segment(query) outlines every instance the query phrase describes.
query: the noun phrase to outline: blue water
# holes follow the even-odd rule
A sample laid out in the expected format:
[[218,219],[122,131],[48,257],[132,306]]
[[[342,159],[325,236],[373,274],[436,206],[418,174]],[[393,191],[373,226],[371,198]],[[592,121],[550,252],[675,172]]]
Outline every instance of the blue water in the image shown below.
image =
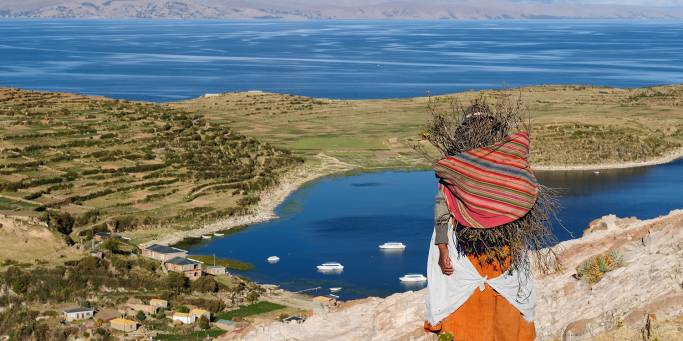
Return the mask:
[[118,98],[167,101],[196,97],[204,93],[255,89],[328,98],[385,98],[419,96],[475,89],[563,83],[632,87],[683,82],[683,22],[534,20],[530,21],[238,21],[139,20],[117,21],[75,20],[1,20],[0,25],[0,86],[7,86],[102,95]]
[[[404,287],[397,277],[410,272],[425,273],[427,250],[433,227],[433,200],[436,185],[433,172],[385,172],[346,176],[328,177],[305,186],[291,195],[277,210],[281,219],[253,226],[232,236],[202,242],[190,249],[191,253],[206,254],[245,260],[256,264],[255,270],[243,274],[257,282],[277,283],[288,289],[299,290],[320,286],[326,288],[340,286],[344,288],[339,294],[345,299],[363,297],[370,295],[383,296],[417,287]],[[602,171],[598,174],[591,172],[542,172],[537,174],[542,183],[560,189],[562,207],[559,216],[565,228],[556,225],[556,233],[561,240],[580,236],[590,221],[607,214],[651,218],[668,213],[672,209],[683,208],[683,158],[673,163],[652,167]],[[325,261],[340,261],[346,268],[339,275],[327,275],[316,272],[315,266]],[[408,246],[404,253],[384,253],[378,250],[378,245],[387,241],[402,241]],[[264,260],[271,255],[278,255],[282,260],[276,264],[269,264]],[[319,290],[324,295],[328,290]]]

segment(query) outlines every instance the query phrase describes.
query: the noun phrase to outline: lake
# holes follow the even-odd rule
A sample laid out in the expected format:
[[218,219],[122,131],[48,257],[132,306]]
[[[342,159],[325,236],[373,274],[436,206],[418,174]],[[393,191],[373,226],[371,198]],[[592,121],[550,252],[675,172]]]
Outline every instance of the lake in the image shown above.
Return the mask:
[[[433,226],[433,200],[437,185],[432,171],[409,172],[383,172],[346,176],[331,176],[309,183],[288,197],[276,211],[281,218],[252,226],[231,236],[201,242],[190,249],[191,253],[239,259],[255,263],[255,269],[242,274],[258,282],[279,284],[290,290],[301,290],[318,286],[345,288],[339,293],[343,300],[371,295],[380,296],[420,287],[406,287],[399,282],[398,277],[410,272],[425,273],[427,252]],[[683,158],[672,163],[651,167],[601,171],[541,172],[536,173],[543,184],[560,189],[562,206],[559,216],[565,228],[555,227],[561,241],[580,236],[590,221],[607,214],[651,218],[668,213],[672,209],[683,208]],[[328,261],[340,261],[345,267],[341,274],[328,275],[317,272],[315,266]],[[408,245],[404,253],[382,253],[377,246],[387,241],[400,241]],[[266,258],[275,254],[282,259],[276,264],[267,263]],[[318,294],[327,294],[328,290],[319,290]]]
[[72,92],[138,100],[169,101],[191,98],[207,93],[256,89],[318,97],[355,99],[410,97],[470,90],[543,84],[584,84],[623,87],[636,87],[683,82],[683,22],[651,21],[531,20],[527,21],[279,21],[258,20],[242,21],[208,20],[0,20],[0,86]]

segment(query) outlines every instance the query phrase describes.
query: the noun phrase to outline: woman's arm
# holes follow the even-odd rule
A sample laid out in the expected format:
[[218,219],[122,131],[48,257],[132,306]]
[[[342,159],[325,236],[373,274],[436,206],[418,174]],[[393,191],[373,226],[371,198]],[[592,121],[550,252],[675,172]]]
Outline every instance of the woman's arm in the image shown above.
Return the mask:
[[435,201],[435,243],[439,249],[440,255],[438,264],[445,275],[451,275],[453,271],[448,251],[448,223],[450,219],[450,214],[449,212],[441,191],[438,191]]

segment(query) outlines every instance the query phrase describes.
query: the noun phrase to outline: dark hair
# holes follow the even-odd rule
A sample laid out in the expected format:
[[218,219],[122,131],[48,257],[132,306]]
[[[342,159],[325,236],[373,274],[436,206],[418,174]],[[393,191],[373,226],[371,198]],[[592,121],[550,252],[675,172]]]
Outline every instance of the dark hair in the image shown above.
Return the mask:
[[448,155],[455,155],[473,149],[488,146],[500,141],[508,134],[508,130],[502,122],[492,114],[490,107],[486,104],[480,101],[476,101],[464,110],[460,125],[458,125],[453,133],[454,138],[460,143],[451,145],[447,150]]

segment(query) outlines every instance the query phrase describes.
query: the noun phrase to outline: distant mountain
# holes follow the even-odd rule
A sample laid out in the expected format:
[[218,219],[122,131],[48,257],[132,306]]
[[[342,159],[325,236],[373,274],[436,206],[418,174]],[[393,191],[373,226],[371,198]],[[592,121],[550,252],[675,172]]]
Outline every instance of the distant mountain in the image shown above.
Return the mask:
[[595,0],[496,0],[490,1],[456,0],[262,0],[55,0],[1,0],[0,5],[0,18],[100,18],[107,19],[130,18],[198,18],[271,19],[511,19],[556,18],[613,18],[636,19],[683,19],[683,1],[677,0],[644,1],[640,0],[623,1]]

